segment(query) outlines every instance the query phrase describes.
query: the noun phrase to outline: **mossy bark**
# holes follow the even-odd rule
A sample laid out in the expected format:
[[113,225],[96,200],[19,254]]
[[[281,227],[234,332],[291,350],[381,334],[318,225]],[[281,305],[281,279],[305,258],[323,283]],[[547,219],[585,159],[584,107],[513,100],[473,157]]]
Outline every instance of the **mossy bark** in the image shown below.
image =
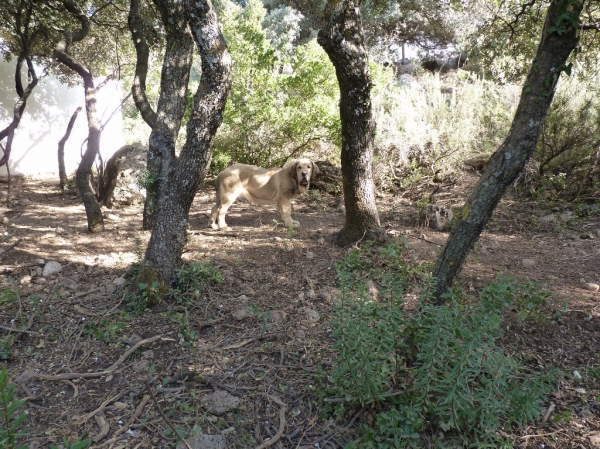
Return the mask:
[[[578,29],[571,24],[578,22],[583,2],[569,0],[551,1],[546,17],[539,46],[526,80],[510,131],[502,145],[491,157],[480,179],[463,207],[459,212],[447,242],[437,260],[433,272],[435,283],[434,298],[439,305],[443,302],[442,296],[452,284],[467,256],[480,235],[505,191],[523,169],[534,150],[553,98],[558,80],[562,71],[567,70],[566,61],[578,43]],[[571,20],[565,21],[566,14]]]

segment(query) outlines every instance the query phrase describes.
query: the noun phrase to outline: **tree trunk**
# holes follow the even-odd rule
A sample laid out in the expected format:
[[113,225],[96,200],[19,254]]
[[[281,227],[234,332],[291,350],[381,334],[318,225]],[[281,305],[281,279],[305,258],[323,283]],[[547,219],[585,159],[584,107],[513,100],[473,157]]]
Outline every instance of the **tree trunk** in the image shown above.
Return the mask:
[[64,135],[60,140],[58,144],[58,154],[59,176],[60,187],[61,191],[64,191],[64,188],[68,180],[65,167],[64,156],[64,147],[66,142],[70,136],[73,127],[78,114],[81,110],[81,107],[78,107],[71,117],[68,124],[66,131]]
[[97,232],[104,229],[103,219],[101,209],[90,183],[90,173],[93,163],[99,152],[101,132],[96,112],[96,90],[91,72],[80,62],[72,58],[68,52],[69,44],[83,39],[89,34],[90,24],[88,17],[70,0],[63,0],[64,7],[80,22],[81,29],[73,34],[66,33],[54,50],[54,56],[63,64],[80,75],[84,83],[86,112],[88,123],[88,138],[87,147],[76,173],[76,186],[84,204],[89,232]]
[[318,43],[324,48],[335,68],[340,90],[340,116],[342,127],[342,141],[341,160],[346,218],[345,227],[336,235],[336,243],[341,246],[346,246],[364,239],[380,238],[382,234],[374,194],[372,167],[375,128],[370,95],[371,85],[367,56],[363,42],[363,33],[360,12],[360,2],[356,0],[329,0],[325,10],[325,24],[318,34]]
[[579,16],[584,2],[562,0],[550,2],[548,9],[540,43],[525,83],[509,134],[501,146],[491,157],[482,176],[461,210],[456,214],[457,218],[446,244],[437,260],[432,274],[436,280],[434,296],[438,304],[443,303],[442,294],[451,286],[454,279],[505,191],[522,170],[535,148],[555,92],[556,85],[561,72],[571,70],[565,64],[569,56],[578,43],[578,32],[574,24],[579,22]]
[[[145,268],[153,271],[157,278],[166,283],[170,283],[174,279],[176,270],[181,264],[181,255],[186,242],[189,211],[198,186],[211,159],[213,137],[221,123],[227,97],[231,84],[231,59],[218,25],[217,18],[210,0],[199,0],[189,3],[189,22],[202,62],[202,74],[187,127],[187,139],[179,157],[175,157],[174,150],[167,152],[166,147],[170,134],[166,133],[153,132],[150,143],[163,150],[156,153],[161,156],[160,175],[158,186],[152,234],[145,255]],[[175,62],[165,60],[165,66],[169,66]],[[162,85],[164,89],[170,83],[166,80]],[[167,94],[167,90],[161,90],[161,97]],[[162,114],[159,106],[159,123]]]
[[[0,131],[0,142],[6,137],[7,143],[3,149],[3,153],[0,159],[0,166],[7,165],[10,158],[15,131],[19,125],[25,109],[28,98],[37,84],[38,80],[31,58],[24,55],[28,52],[26,48],[17,60],[15,72],[15,87],[19,98],[13,109],[13,119],[9,125],[4,129]],[[22,83],[21,71],[23,61],[26,61],[28,68],[28,76],[32,79],[24,90]]]

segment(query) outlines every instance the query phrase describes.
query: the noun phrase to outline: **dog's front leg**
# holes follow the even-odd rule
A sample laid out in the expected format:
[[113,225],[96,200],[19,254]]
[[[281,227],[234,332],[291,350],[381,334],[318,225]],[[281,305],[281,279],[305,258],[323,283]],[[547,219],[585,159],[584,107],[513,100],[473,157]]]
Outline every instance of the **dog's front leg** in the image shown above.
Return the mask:
[[292,219],[291,214],[291,200],[283,200],[279,201],[279,206],[282,219],[284,223],[287,227],[299,227],[300,223]]

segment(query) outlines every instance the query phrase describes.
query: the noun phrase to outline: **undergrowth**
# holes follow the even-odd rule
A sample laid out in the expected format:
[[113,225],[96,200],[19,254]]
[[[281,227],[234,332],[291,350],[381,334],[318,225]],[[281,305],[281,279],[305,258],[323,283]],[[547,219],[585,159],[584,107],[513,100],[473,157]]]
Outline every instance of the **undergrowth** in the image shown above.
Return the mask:
[[143,314],[148,307],[165,299],[174,300],[177,304],[188,305],[201,298],[208,285],[220,283],[224,280],[219,270],[210,262],[193,262],[182,265],[176,272],[176,279],[171,288],[166,289],[156,280],[144,282],[140,282],[140,273],[143,265],[139,262],[132,265],[124,276],[128,281],[123,302],[125,310],[135,316]]
[[[350,444],[350,448],[490,447],[510,447],[498,431],[513,425],[523,425],[539,416],[542,402],[555,386],[556,373],[535,374],[514,358],[506,354],[496,343],[502,335],[502,316],[509,306],[522,317],[537,316],[546,304],[550,294],[530,282],[519,283],[510,278],[499,278],[480,292],[476,301],[456,289],[446,295],[446,304],[440,308],[430,302],[431,280],[422,268],[416,267],[408,260],[404,243],[399,241],[381,249],[352,250],[336,267],[341,289],[341,294],[331,323],[338,356],[329,377],[330,384],[329,395],[336,396],[331,411],[340,416],[347,407],[364,406],[377,411],[373,425],[363,424],[360,429],[360,439]],[[403,310],[404,298],[408,291],[421,297],[416,312],[408,313]]]

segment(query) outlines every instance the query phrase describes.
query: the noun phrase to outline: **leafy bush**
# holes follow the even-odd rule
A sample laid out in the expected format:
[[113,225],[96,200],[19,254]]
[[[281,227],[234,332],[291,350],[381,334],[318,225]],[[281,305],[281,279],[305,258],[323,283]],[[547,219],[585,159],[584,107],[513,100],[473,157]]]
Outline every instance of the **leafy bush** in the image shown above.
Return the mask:
[[374,172],[377,183],[385,189],[397,184],[402,187],[422,180],[444,179],[461,169],[463,160],[474,154],[493,152],[501,144],[509,129],[516,103],[518,88],[510,85],[500,86],[462,70],[442,77],[437,74],[424,74],[418,77],[403,76],[400,83],[391,70],[372,64],[371,69],[375,87],[372,92],[374,113],[377,121],[377,133],[375,141],[375,153]]
[[[508,306],[513,307],[527,316],[546,304],[548,294],[530,282],[520,284],[509,278],[500,278],[482,291],[476,304],[463,297],[460,291],[448,292],[445,306],[439,307],[427,301],[431,283],[420,270],[409,269],[403,245],[397,244],[378,250],[375,267],[364,252],[352,251],[337,267],[342,292],[333,317],[332,326],[338,357],[330,374],[331,394],[342,395],[347,403],[367,404],[380,403],[374,426],[361,426],[361,439],[350,447],[387,449],[391,448],[422,447],[425,432],[441,447],[499,447],[503,442],[496,431],[511,424],[522,425],[539,415],[542,401],[555,385],[553,373],[542,375],[530,372],[495,344],[502,334],[502,315]],[[420,279],[422,299],[417,311],[411,316],[402,311],[403,295],[415,279]]]
[[586,190],[590,193],[596,192],[600,186],[600,103],[598,99],[598,88],[595,83],[575,78],[563,78],[560,84],[543,127],[533,158],[537,173],[529,178],[531,188],[538,194],[551,197],[576,198]]
[[223,274],[210,262],[193,262],[183,265],[177,272],[177,278],[176,285],[171,294],[178,302],[188,302],[190,298],[198,299],[202,294],[207,285],[213,283],[217,284],[223,282]]
[[[266,11],[259,0],[249,0],[244,8],[228,0],[221,3],[220,17],[233,61],[233,82],[223,119],[223,123],[215,137],[215,151],[212,170],[219,171],[231,161],[267,166],[281,166],[290,158],[315,149],[321,145],[339,142],[340,127],[337,107],[339,95],[334,70],[325,53],[314,40],[299,46],[290,45],[299,30],[293,23],[301,18],[290,9],[277,11],[290,17],[291,22],[285,35],[270,32],[262,26]],[[274,27],[282,24],[271,16],[264,24]],[[273,37],[273,43],[267,39],[267,33]]]

